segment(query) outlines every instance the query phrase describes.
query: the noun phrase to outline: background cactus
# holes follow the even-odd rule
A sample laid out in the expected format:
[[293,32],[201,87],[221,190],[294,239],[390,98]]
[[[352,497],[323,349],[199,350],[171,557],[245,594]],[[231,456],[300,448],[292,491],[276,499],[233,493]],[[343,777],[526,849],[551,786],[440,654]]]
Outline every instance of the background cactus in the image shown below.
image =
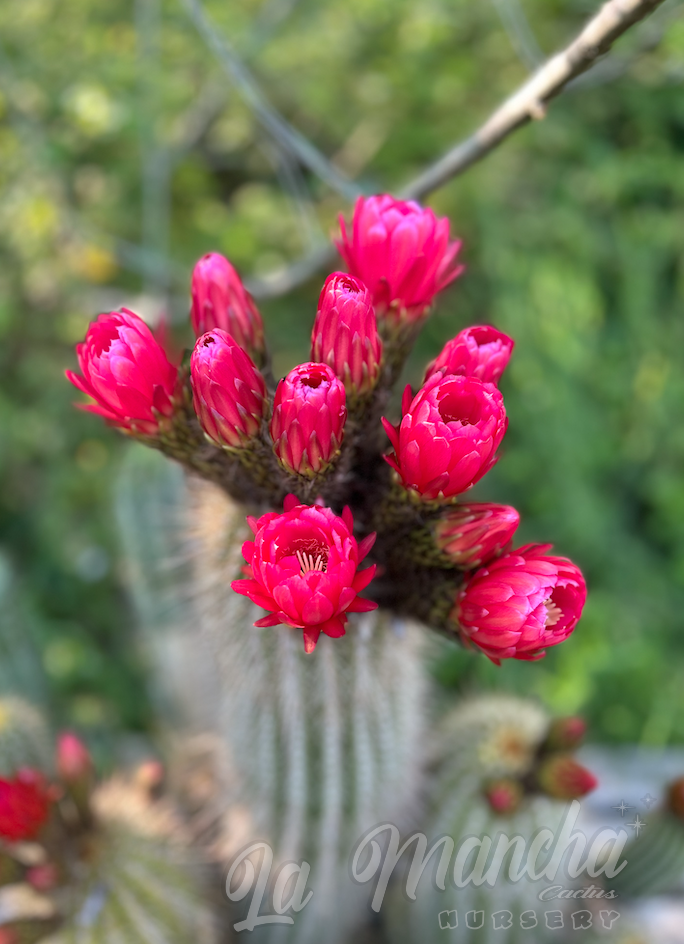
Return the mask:
[[[434,768],[425,815],[419,827],[428,837],[428,848],[443,835],[452,837],[457,851],[462,840],[470,836],[495,838],[502,831],[509,838],[520,835],[529,843],[540,828],[557,829],[567,806],[541,794],[534,786],[534,774],[550,730],[550,717],[535,701],[495,694],[470,698],[449,712],[437,729],[432,752]],[[425,869],[418,884],[415,902],[405,895],[407,865],[398,876],[382,908],[390,944],[407,944],[445,940],[475,944],[494,940],[504,942],[541,942],[558,939],[559,931],[545,928],[542,914],[563,904],[541,905],[537,895],[549,882],[525,880],[512,884],[505,877],[511,854],[507,854],[494,887],[486,883],[457,889],[447,874],[445,891],[437,888],[433,880],[434,862]],[[494,787],[522,785],[510,793],[506,811],[495,812]],[[499,928],[493,927],[493,913],[511,912]],[[531,916],[523,917],[525,912],[537,912],[538,923],[534,926]],[[467,921],[468,912],[482,912],[481,916],[470,915]]]
[[[417,624],[379,612],[353,617],[343,639],[320,638],[315,659],[305,655],[296,630],[253,627],[258,608],[229,588],[242,562],[240,547],[246,533],[243,511],[215,487],[175,477],[177,508],[185,501],[190,528],[165,543],[169,519],[166,510],[172,473],[159,457],[136,450],[131,454],[118,499],[131,568],[136,571],[135,594],[150,653],[162,653],[156,672],[165,671],[165,688],[177,690],[176,715],[184,712],[188,732],[212,733],[221,784],[217,798],[217,831],[210,840],[224,854],[237,851],[231,808],[241,810],[248,824],[244,840],[265,839],[272,844],[276,862],[305,859],[311,866],[312,901],[297,918],[296,929],[286,940],[344,940],[349,929],[366,918],[364,896],[348,877],[348,861],[354,844],[363,832],[379,821],[407,823],[416,804],[421,780],[426,714],[427,674],[424,662],[424,632]],[[161,580],[171,589],[178,609],[161,614],[146,607],[145,600],[162,598],[154,590]],[[170,579],[172,560],[155,557],[155,548],[182,548],[175,561],[187,575],[188,560],[192,561],[191,583]],[[282,927],[256,930],[251,937],[282,935]],[[153,522],[154,508],[161,516]],[[169,649],[176,652],[171,665]]]
[[53,749],[47,725],[41,711],[24,699],[8,695],[0,699],[0,776],[12,774],[23,766],[48,772],[53,768]]

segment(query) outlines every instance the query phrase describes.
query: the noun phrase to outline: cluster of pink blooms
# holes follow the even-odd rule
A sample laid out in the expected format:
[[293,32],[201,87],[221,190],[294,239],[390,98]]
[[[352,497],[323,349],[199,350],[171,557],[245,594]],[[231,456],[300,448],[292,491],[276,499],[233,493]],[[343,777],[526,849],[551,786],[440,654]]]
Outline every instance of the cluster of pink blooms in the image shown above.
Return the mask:
[[[280,381],[271,397],[260,369],[266,358],[262,318],[234,268],[222,256],[211,252],[198,262],[193,273],[191,320],[197,338],[190,362],[192,398],[197,418],[208,441],[232,454],[242,454],[258,441],[269,443],[281,469],[293,481],[313,482],[333,469],[343,444],[348,416],[370,402],[384,375],[388,345],[395,344],[400,326],[414,327],[424,320],[436,295],[460,275],[459,242],[449,238],[449,221],[418,205],[385,195],[358,199],[350,228],[342,219],[338,246],[349,271],[330,274],[322,288],[312,334],[310,361],[296,367]],[[549,546],[532,545],[510,550],[520,516],[510,506],[455,502],[493,467],[509,421],[498,385],[513,350],[513,340],[492,326],[468,326],[450,341],[427,369],[421,389],[405,391],[399,424],[382,419],[393,451],[386,456],[395,485],[425,514],[440,511],[433,530],[436,546],[452,567],[466,571],[464,583],[453,603],[452,620],[466,644],[476,646],[495,662],[505,658],[536,659],[571,634],[581,614],[587,592],[580,570],[568,560],[548,554]],[[320,634],[342,636],[348,614],[376,606],[358,595],[371,581],[376,567],[357,570],[376,537],[372,533],[357,543],[349,508],[340,517],[329,508],[302,503],[290,495],[281,514],[270,512],[251,522],[255,540],[245,543],[246,577],[232,585],[270,613],[258,625],[286,624],[303,630],[306,650],[312,651]],[[163,437],[171,427],[182,396],[182,376],[144,323],[127,310],[99,316],[77,351],[82,377],[68,372],[69,379],[95,402],[85,406],[128,433],[143,438]]]

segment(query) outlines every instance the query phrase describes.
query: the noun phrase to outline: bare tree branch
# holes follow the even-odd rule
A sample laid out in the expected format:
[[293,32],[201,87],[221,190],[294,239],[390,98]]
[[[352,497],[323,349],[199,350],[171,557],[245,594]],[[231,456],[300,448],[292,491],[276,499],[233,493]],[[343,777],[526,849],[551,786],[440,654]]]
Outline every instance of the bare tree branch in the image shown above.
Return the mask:
[[421,198],[434,191],[484,157],[513,132],[533,119],[542,119],[546,113],[546,104],[561,92],[570,81],[586,71],[633,25],[644,19],[665,0],[608,0],[567,48],[550,59],[517,91],[501,105],[475,134],[456,146],[404,188],[401,195],[406,198]]
[[[402,189],[399,195],[406,199],[421,199],[463,172],[486,156],[519,127],[545,116],[547,103],[563,91],[568,84],[593,66],[630,27],[641,21],[662,4],[665,0],[608,0],[566,49],[552,57],[490,116],[488,120],[472,135],[454,147]],[[288,268],[258,280],[252,280],[250,288],[257,297],[273,297],[287,292],[306,281],[320,268],[334,260],[335,252],[332,247],[321,247]]]

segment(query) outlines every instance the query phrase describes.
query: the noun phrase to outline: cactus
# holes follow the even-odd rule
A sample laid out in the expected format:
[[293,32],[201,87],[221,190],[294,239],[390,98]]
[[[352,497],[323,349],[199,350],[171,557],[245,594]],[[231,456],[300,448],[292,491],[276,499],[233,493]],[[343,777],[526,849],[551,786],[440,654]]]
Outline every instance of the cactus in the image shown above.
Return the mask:
[[[188,488],[176,478],[178,508],[189,494],[187,543],[178,560],[192,559],[193,573],[190,588],[172,580],[178,611],[186,616],[189,599],[195,610],[181,631],[181,620],[168,611],[176,651],[172,667],[166,652],[156,671],[165,671],[169,690],[180,689],[190,728],[214,734],[226,755],[217,767],[226,772],[218,801],[220,811],[240,810],[248,821],[247,839],[266,839],[273,847],[275,863],[305,859],[311,866],[312,901],[298,916],[287,941],[343,941],[349,929],[366,918],[363,892],[348,879],[348,861],[354,844],[365,830],[381,820],[404,823],[415,804],[420,782],[427,678],[423,654],[423,631],[417,624],[379,612],[353,617],[343,639],[321,638],[315,659],[304,654],[296,630],[253,627],[258,614],[252,602],[232,592],[229,584],[241,565],[240,548],[245,535],[244,512],[215,487],[192,481]],[[132,450],[119,500],[120,518],[127,526],[126,548],[154,547],[151,509],[158,508],[161,529],[167,528],[166,503],[155,497],[155,473],[163,478],[156,495],[165,495],[169,484],[167,466],[139,450]],[[153,594],[161,575],[170,573],[168,564],[138,555],[137,598]],[[157,627],[146,626],[146,636],[160,639],[149,651],[163,651],[162,620]],[[251,933],[254,940],[282,934],[284,929],[265,927]],[[214,846],[236,852],[229,838],[214,837]],[[139,502],[147,507],[145,519],[134,513]],[[138,538],[131,530],[143,522],[145,533]]]
[[662,806],[649,815],[644,825],[644,832],[633,839],[625,850],[626,867],[611,881],[611,885],[621,897],[632,898],[665,893],[681,885],[684,875],[684,777],[670,785]]
[[[490,695],[470,699],[448,713],[437,731],[433,752],[436,773],[430,789],[425,818],[421,826],[428,839],[428,848],[440,837],[449,836],[454,840],[456,852],[465,837],[489,837],[495,842],[499,833],[531,840],[541,827],[556,828],[560,822],[566,806],[532,791],[513,799],[510,813],[497,814],[484,794],[487,783],[528,783],[549,730],[549,718],[537,703],[510,696]],[[445,891],[437,888],[432,879],[434,864],[427,866],[418,884],[415,901],[409,900],[403,890],[406,882],[405,868],[389,891],[383,909],[389,944],[440,941],[473,944],[495,940],[503,943],[556,941],[559,932],[547,930],[539,913],[552,906],[540,906],[537,893],[549,883],[525,880],[512,884],[506,876],[507,857],[494,885],[456,887],[447,875]],[[511,912],[500,927],[493,926],[493,914],[506,911]],[[524,912],[537,912],[539,923],[532,928],[533,919]],[[468,912],[482,912],[479,917]]]
[[49,772],[53,766],[52,748],[48,729],[42,713],[38,709],[22,698],[9,695],[0,699],[0,776],[9,776],[19,769],[27,767]]

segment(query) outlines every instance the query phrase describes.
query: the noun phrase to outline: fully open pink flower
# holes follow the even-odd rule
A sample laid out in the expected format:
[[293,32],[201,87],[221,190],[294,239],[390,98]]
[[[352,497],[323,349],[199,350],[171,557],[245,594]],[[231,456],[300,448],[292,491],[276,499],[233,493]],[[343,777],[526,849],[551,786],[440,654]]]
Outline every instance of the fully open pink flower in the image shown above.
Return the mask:
[[266,389],[264,379],[247,353],[227,331],[215,328],[198,339],[191,357],[191,375],[194,407],[201,425],[206,435],[217,444],[233,448],[242,448],[258,435],[266,408]]
[[169,361],[164,351],[144,321],[134,313],[125,308],[120,311],[99,315],[96,321],[90,324],[84,342],[77,345],[76,350],[82,377],[67,369],[66,376],[77,388],[95,400],[93,404],[78,404],[79,408],[98,414],[119,428],[154,436],[158,431],[160,417],[170,417],[173,411],[173,395],[178,371]]
[[483,381],[497,384],[510,358],[514,345],[513,339],[491,326],[483,325],[468,327],[447,343],[437,358],[428,365],[425,376],[426,380],[440,369],[447,374],[461,374],[467,376],[474,376]]
[[340,216],[341,238],[336,244],[351,274],[361,279],[371,291],[378,317],[419,319],[437,294],[462,273],[463,267],[455,262],[462,242],[449,240],[449,222],[447,218],[438,218],[431,209],[424,208],[414,201],[399,201],[388,195],[359,197],[355,205],[351,232],[347,231],[344,218]]
[[42,775],[38,772],[28,768],[19,770],[11,779],[0,779],[0,837],[13,842],[35,839],[40,830],[47,821],[52,800],[52,795]]
[[344,273],[336,272],[327,277],[319,299],[318,309],[312,333],[312,360],[328,364],[343,383],[348,394],[366,395],[375,387],[379,378],[383,347],[378,332],[371,294],[362,281]]
[[252,296],[245,288],[237,272],[228,260],[219,253],[208,253],[199,260],[193,270],[191,291],[192,295],[191,320],[196,336],[200,336],[216,328],[224,329],[260,365],[265,351],[263,321]]
[[435,541],[440,550],[449,557],[453,564],[464,569],[472,569],[480,566],[499,554],[509,545],[520,521],[519,514],[513,507],[491,503],[471,503],[458,505],[443,516],[434,525]]
[[309,362],[296,367],[279,383],[275,393],[270,430],[276,455],[287,471],[311,477],[323,471],[335,457],[342,441],[347,414],[345,386],[327,364]]
[[396,428],[383,418],[383,424],[395,451],[387,460],[398,473],[405,487],[413,490],[426,500],[449,498],[464,492],[479,480],[495,463],[497,450],[505,433],[508,423],[501,394],[495,386],[475,378],[437,373],[431,377],[412,400],[410,388],[405,391],[402,422]]
[[303,629],[305,652],[313,652],[321,632],[333,637],[344,636],[348,613],[367,612],[378,605],[357,595],[371,582],[376,570],[375,564],[360,572],[357,568],[373,546],[376,534],[371,534],[358,543],[353,535],[353,518],[348,507],[338,517],[330,508],[300,504],[293,494],[285,499],[283,514],[268,513],[257,519],[247,519],[255,535],[254,541],[246,541],[242,548],[247,565],[244,570],[248,577],[231,583],[234,590],[249,597],[253,602],[269,611],[269,615],[257,621],[256,626],[270,626],[284,624]]
[[566,558],[547,554],[552,545],[530,544],[502,556],[475,572],[459,593],[454,611],[464,641],[476,645],[497,665],[503,659],[537,660],[545,655],[545,649],[563,642],[573,631],[580,618],[586,598],[586,584],[578,567]]

